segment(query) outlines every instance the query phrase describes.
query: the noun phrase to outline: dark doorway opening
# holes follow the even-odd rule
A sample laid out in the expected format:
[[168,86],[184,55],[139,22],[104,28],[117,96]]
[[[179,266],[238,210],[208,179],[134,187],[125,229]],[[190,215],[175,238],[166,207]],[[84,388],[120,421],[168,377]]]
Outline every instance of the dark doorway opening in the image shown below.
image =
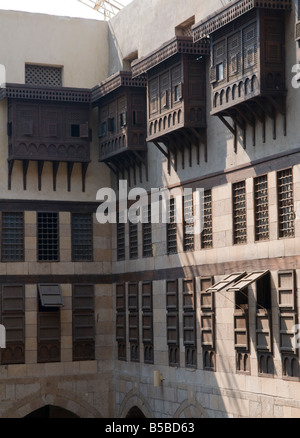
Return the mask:
[[78,416],[71,412],[63,408],[55,406],[47,405],[27,415],[25,418],[79,418]]

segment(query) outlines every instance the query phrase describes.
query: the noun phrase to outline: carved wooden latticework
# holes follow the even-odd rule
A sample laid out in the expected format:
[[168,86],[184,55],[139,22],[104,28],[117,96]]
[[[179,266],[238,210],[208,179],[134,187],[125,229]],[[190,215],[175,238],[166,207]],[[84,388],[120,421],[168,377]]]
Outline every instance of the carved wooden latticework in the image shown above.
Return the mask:
[[[238,127],[243,133],[243,146],[246,147],[246,127],[251,125],[253,134],[253,146],[255,146],[255,129],[257,120],[262,123],[262,136],[265,143],[265,125],[267,117],[271,118],[273,125],[273,138],[276,139],[276,117],[279,112],[283,118],[283,131],[286,136],[286,114],[285,103],[286,99],[285,76],[285,16],[284,11],[291,9],[291,1],[272,1],[238,0],[231,3],[203,21],[193,26],[194,42],[210,35],[211,45],[211,67],[210,72],[211,94],[211,115],[217,115],[229,130],[233,133],[235,142],[234,146],[237,151]],[[228,116],[233,122],[228,122]]]
[[146,132],[146,81],[144,76],[133,78],[131,72],[127,72],[121,71],[106,80],[92,90],[92,102],[94,106],[98,106],[99,123],[98,127],[99,145],[99,161],[106,163],[109,168],[116,174],[117,178],[125,178],[125,172],[127,172],[129,184],[131,184],[131,175],[133,171],[134,184],[136,184],[136,175],[137,169],[142,182],[142,168],[145,167],[147,177],[147,155]]
[[24,191],[26,187],[26,179],[29,162],[36,161],[38,170],[38,187],[41,191],[42,173],[45,160],[53,163],[53,190],[56,190],[56,176],[60,162],[67,162],[68,190],[71,190],[71,174],[75,163],[80,163],[82,168],[82,190],[85,191],[85,177],[90,158],[90,135],[89,120],[90,90],[58,87],[51,87],[15,84],[7,84],[1,91],[0,99],[6,98],[8,103],[8,123],[7,127],[8,141],[8,185],[10,190],[13,167],[16,160],[23,161],[23,179]]
[[207,40],[194,44],[192,38],[187,36],[176,36],[152,53],[132,63],[133,77],[147,72],[147,141],[152,141],[168,160],[168,172],[171,172],[171,161],[173,161],[175,170],[177,170],[177,157],[180,152],[182,159],[182,168],[185,168],[185,151],[189,150],[189,165],[192,166],[192,149],[196,146],[197,163],[200,164],[200,144],[204,144],[205,150],[204,155],[207,160],[206,141],[206,102],[205,79],[205,67],[204,56],[209,55],[209,46]]

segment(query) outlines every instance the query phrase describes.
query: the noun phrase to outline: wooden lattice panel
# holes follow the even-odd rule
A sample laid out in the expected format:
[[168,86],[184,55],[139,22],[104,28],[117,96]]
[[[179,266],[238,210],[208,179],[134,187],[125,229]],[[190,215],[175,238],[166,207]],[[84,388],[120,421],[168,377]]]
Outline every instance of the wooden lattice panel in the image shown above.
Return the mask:
[[28,84],[37,86],[41,86],[62,87],[62,68],[58,67],[43,66],[27,64],[25,67],[25,83]]

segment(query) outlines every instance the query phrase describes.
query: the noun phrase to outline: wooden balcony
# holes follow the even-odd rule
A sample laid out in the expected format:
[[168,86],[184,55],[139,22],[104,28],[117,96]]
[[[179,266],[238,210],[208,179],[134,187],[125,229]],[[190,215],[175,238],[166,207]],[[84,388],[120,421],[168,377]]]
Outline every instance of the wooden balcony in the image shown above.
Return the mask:
[[92,90],[92,104],[98,108],[99,161],[106,163],[117,176],[124,178],[125,171],[127,171],[129,180],[131,174],[130,170],[133,169],[134,179],[136,184],[136,170],[138,167],[141,179],[143,165],[147,168],[146,117],[146,83],[144,77],[133,79],[131,72],[127,72],[121,71],[107,79]]
[[8,100],[8,121],[7,126],[8,144],[9,188],[11,188],[11,180],[13,167],[16,160],[23,161],[23,175],[24,189],[26,189],[26,178],[29,162],[33,161],[37,162],[38,170],[38,186],[40,191],[42,173],[45,160],[53,163],[53,189],[56,190],[56,176],[60,162],[67,163],[68,187],[70,191],[71,176],[74,163],[81,163],[82,169],[82,189],[85,190],[85,176],[90,158],[90,141],[91,133],[89,125],[90,91],[85,89],[37,87],[30,85],[8,84],[1,90],[0,98]]
[[[225,125],[234,135],[236,150],[237,144],[237,129],[241,128],[243,135],[243,146],[246,147],[246,126],[251,125],[253,132],[253,147],[255,144],[255,133],[256,119],[262,123],[263,141],[265,141],[265,123],[267,116],[273,120],[273,138],[276,139],[276,117],[278,112],[282,115],[284,134],[286,134],[286,114],[285,103],[286,99],[285,76],[285,11],[291,10],[291,1],[274,1],[236,0],[219,10],[213,15],[193,26],[194,42],[210,35],[211,45],[211,65],[210,72],[211,94],[211,114],[219,117]],[[232,119],[232,124],[227,118]]]
[[189,151],[189,164],[192,165],[192,147],[196,146],[198,164],[200,160],[200,143],[204,144],[206,157],[206,98],[205,85],[206,81],[205,66],[205,58],[209,53],[209,45],[207,40],[194,44],[191,37],[183,36],[176,36],[152,53],[132,63],[133,78],[147,72],[147,141],[154,143],[167,158],[170,170],[171,155],[174,156],[175,170],[177,170],[177,156],[180,151],[182,155],[182,165],[184,169],[184,158],[186,147]]

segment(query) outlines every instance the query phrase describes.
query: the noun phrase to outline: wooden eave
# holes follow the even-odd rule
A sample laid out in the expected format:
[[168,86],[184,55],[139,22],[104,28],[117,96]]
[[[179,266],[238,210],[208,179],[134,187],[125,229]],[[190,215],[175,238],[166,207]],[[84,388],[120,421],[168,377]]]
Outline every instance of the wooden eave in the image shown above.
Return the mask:
[[88,89],[64,87],[55,87],[35,86],[27,84],[20,84],[8,83],[0,89],[0,100],[7,98],[8,99],[19,99],[41,101],[71,103],[82,103],[89,104],[91,101],[91,91]]
[[194,44],[204,38],[206,38],[211,34],[254,8],[260,8],[278,10],[291,10],[292,4],[291,0],[266,0],[262,1],[256,0],[234,0],[214,13],[192,26]]
[[151,69],[163,62],[169,58],[179,53],[184,54],[189,54],[201,56],[209,56],[210,52],[210,48],[209,41],[206,39],[200,41],[194,44],[192,37],[184,36],[175,36],[174,38],[165,43],[156,50],[145,56],[137,60],[132,63],[132,77],[135,78],[146,73]]
[[146,88],[146,79],[143,75],[137,78],[132,78],[132,73],[127,71],[120,71],[111,76],[102,82],[91,90],[91,101],[93,105],[96,105],[100,99],[111,93],[121,87],[139,87]]

